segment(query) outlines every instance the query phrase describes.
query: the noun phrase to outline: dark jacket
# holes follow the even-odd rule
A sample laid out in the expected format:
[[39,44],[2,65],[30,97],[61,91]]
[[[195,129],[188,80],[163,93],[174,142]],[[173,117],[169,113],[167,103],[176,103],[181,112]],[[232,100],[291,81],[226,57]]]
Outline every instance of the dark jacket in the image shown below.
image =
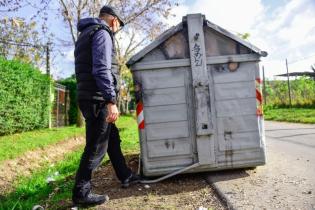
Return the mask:
[[74,52],[75,58],[75,68],[77,83],[78,100],[94,100],[116,103],[116,95],[118,92],[118,72],[113,34],[105,22],[97,18],[86,18],[80,20],[78,24],[78,30],[80,34],[76,43]]

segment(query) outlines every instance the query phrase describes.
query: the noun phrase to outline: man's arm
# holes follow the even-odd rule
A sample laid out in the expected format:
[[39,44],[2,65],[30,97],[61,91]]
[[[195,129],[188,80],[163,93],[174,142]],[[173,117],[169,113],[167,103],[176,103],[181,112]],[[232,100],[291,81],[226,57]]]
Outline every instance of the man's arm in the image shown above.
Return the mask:
[[92,41],[92,52],[93,64],[92,73],[96,81],[96,83],[104,98],[106,103],[116,104],[116,95],[113,82],[114,82],[113,77],[111,73],[112,48],[112,41],[110,36],[108,32],[104,30],[98,30],[94,35]]
[[107,114],[106,121],[110,123],[114,122],[118,119],[119,113],[116,104],[116,95],[114,86],[113,81],[114,83],[113,77],[111,73],[112,47],[112,41],[109,33],[103,30],[98,30],[94,35],[92,41],[92,50],[93,64],[92,73],[96,81],[98,87],[102,93],[104,99],[107,104],[108,116]]

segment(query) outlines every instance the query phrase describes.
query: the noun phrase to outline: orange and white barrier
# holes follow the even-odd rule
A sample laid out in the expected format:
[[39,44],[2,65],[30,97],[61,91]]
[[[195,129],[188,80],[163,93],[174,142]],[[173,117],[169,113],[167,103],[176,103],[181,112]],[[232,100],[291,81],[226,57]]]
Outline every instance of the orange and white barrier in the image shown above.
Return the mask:
[[256,97],[257,107],[256,112],[257,116],[262,116],[263,114],[263,108],[262,104],[263,96],[262,98],[261,88],[262,80],[260,78],[256,78]]
[[140,129],[144,129],[145,126],[144,121],[143,107],[143,103],[141,101],[139,102],[138,103],[136,109],[137,118],[138,128]]

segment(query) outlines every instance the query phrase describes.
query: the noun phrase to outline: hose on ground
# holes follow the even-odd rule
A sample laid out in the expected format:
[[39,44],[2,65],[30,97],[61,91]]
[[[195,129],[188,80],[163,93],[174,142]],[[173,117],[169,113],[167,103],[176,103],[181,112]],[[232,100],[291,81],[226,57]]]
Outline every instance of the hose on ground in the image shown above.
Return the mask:
[[140,181],[140,183],[145,184],[149,184],[156,183],[171,177],[174,176],[178,174],[197,167],[201,164],[199,163],[195,163],[189,166],[175,171],[171,173],[156,179],[152,180],[144,180]]

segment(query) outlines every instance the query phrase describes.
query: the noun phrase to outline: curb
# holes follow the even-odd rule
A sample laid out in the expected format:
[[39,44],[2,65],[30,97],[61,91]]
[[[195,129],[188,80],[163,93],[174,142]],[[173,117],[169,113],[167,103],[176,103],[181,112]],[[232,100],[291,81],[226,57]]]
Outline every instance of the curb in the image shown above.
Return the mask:
[[213,189],[221,201],[226,206],[228,210],[237,210],[232,204],[231,202],[225,194],[221,190],[217,185],[216,183],[212,181],[211,177],[208,176],[206,179],[206,181]]

